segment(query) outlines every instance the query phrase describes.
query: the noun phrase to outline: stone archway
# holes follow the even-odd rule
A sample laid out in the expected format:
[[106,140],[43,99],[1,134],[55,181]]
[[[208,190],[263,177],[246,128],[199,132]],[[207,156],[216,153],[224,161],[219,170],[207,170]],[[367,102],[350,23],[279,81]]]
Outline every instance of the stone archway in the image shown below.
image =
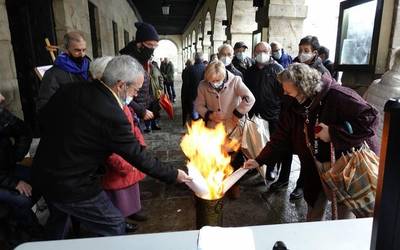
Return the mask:
[[230,25],[230,39],[233,46],[237,42],[242,41],[250,48],[252,48],[252,34],[257,28],[257,24],[255,20],[256,10],[253,6],[253,1],[249,0],[234,0],[232,7],[232,15]]
[[205,60],[207,60],[209,59],[209,55],[211,52],[210,47],[211,49],[211,39],[212,27],[212,23],[210,11],[207,11],[204,21],[203,36],[203,56]]
[[160,59],[161,58],[163,58],[168,57],[173,64],[174,64],[175,70],[177,72],[181,72],[182,70],[182,58],[181,53],[178,53],[181,51],[181,47],[172,39],[168,38],[162,38],[162,36],[159,42],[159,45],[155,51],[154,52],[154,61],[156,61],[159,65]]
[[226,26],[224,26],[222,21],[224,20],[228,20],[227,15],[227,11],[226,4],[225,0],[218,0],[216,7],[215,14],[214,22],[213,37],[213,53],[217,53],[218,47],[222,45],[226,40],[226,34],[225,32]]
[[203,25],[201,21],[200,21],[197,27],[197,33],[196,31],[197,36],[196,45],[196,51],[198,52],[202,52],[203,50],[203,44],[202,46],[203,40]]

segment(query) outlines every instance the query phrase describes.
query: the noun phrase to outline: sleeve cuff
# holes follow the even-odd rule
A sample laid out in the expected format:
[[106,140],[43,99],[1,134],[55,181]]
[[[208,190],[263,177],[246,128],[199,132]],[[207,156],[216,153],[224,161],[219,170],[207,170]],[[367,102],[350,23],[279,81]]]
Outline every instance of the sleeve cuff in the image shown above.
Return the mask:
[[237,110],[236,108],[233,112],[234,115],[240,119],[241,118],[245,115],[241,113]]

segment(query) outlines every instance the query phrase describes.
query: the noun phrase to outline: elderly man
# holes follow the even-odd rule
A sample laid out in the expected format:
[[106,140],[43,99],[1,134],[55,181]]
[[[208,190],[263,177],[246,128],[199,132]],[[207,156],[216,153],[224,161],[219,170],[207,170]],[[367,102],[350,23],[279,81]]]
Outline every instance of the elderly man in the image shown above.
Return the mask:
[[58,89],[62,86],[68,83],[85,80],[88,80],[89,76],[89,64],[90,60],[86,55],[86,42],[82,33],[78,31],[72,31],[65,34],[64,39],[64,47],[66,51],[57,56],[53,67],[48,70],[44,75],[39,91],[36,107],[38,111],[45,106],[45,105]]
[[286,69],[291,63],[292,65],[292,57],[285,51],[280,43],[276,42],[271,42],[270,44],[272,51],[272,56],[282,67]]
[[235,67],[232,63],[233,56],[234,51],[231,45],[227,44],[222,44],[218,49],[218,59],[224,64],[226,69],[232,73],[233,75],[241,77],[243,81],[243,74],[237,69]]
[[245,52],[248,48],[245,43],[240,41],[240,42],[235,43],[234,48],[234,53],[235,55],[232,61],[232,64],[244,75],[247,70],[254,64],[254,61],[252,59],[245,55]]
[[114,207],[102,188],[100,181],[105,159],[113,152],[119,155],[144,173],[169,183],[191,181],[185,172],[163,165],[146,151],[142,151],[140,145],[131,132],[131,127],[122,109],[124,100],[137,94],[143,83],[144,71],[142,67],[136,60],[129,56],[118,56],[111,60],[106,67],[101,80],[71,84],[57,92],[39,114],[39,120],[44,132],[34,160],[33,172],[34,186],[38,188],[48,203],[50,214],[46,227],[48,239],[61,239],[65,237],[66,227],[71,216],[80,221],[92,231],[101,236],[125,234],[125,221],[120,212]]
[[[271,135],[276,129],[281,107],[281,98],[283,94],[283,89],[276,77],[278,73],[282,71],[283,67],[271,58],[271,48],[269,44],[265,42],[260,42],[254,47],[254,52],[256,63],[245,73],[245,82],[256,98],[255,104],[249,113],[251,117],[252,114],[259,115],[264,120],[268,121],[270,133]],[[288,186],[288,175],[287,178],[283,176],[284,181],[271,185],[271,190],[274,191]],[[282,168],[290,168],[292,158],[290,152],[286,158],[287,159],[282,159]],[[272,181],[276,178],[273,173],[274,166],[268,166],[266,176],[267,180]]]

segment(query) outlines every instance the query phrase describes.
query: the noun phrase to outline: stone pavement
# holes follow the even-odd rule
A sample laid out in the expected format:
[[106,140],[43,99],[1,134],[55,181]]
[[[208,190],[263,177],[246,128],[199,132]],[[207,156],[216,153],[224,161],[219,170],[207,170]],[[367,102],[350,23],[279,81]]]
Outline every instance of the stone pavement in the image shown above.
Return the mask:
[[[223,211],[224,215],[224,226],[242,226],[272,224],[298,222],[305,221],[306,205],[303,199],[293,203],[289,202],[289,194],[294,189],[295,183],[299,174],[299,165],[298,158],[294,156],[290,181],[288,189],[277,193],[269,193],[261,178],[252,178],[240,184],[241,192],[240,197],[236,200],[232,200],[225,198]],[[196,219],[193,193],[183,184],[171,185],[167,185],[150,177],[146,177],[146,179],[140,183],[141,190],[142,210],[148,215],[149,220],[145,222],[139,222],[139,230],[135,233],[149,233],[188,230],[196,230]],[[154,153],[161,161],[167,162],[179,168],[185,168],[185,157],[180,148],[180,141],[185,131],[181,124],[181,116],[180,93],[181,86],[180,75],[178,75],[175,86],[177,93],[177,101],[174,105],[175,111],[175,116],[173,120],[168,120],[164,111],[162,111],[162,117],[160,125],[162,130],[145,134],[147,149]]]

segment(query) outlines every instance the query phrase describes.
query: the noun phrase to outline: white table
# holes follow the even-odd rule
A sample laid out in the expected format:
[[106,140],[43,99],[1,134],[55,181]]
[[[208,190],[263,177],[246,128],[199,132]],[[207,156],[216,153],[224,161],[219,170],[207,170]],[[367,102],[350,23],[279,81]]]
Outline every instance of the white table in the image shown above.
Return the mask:
[[[257,250],[271,250],[275,242],[279,240],[283,241],[290,250],[369,250],[372,230],[372,218],[365,219],[359,219],[331,221],[270,225],[249,227],[253,233],[255,244]],[[109,237],[92,238],[67,240],[25,243],[15,249],[19,250],[81,250],[85,249],[108,250],[112,249],[125,250],[197,250],[197,243],[198,231],[183,231],[179,232],[173,232],[150,234],[133,235]]]

